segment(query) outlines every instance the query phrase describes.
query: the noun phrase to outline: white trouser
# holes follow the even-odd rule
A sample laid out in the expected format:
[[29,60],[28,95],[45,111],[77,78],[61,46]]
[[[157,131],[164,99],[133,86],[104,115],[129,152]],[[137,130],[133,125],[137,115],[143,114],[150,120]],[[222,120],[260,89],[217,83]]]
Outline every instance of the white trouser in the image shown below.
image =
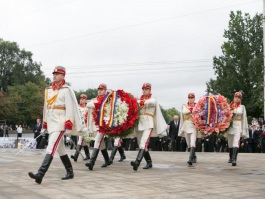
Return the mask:
[[233,134],[227,134],[228,146],[230,148],[234,147],[238,147],[239,148],[240,133],[237,133]]
[[99,132],[98,131],[95,137],[94,148],[102,150],[106,148],[104,140],[104,134]]
[[152,130],[154,129],[151,128],[149,129],[147,129],[143,131],[139,131],[137,134],[137,139],[139,147],[139,149],[143,149],[147,150],[148,148],[148,146],[151,134],[152,134]]
[[58,154],[61,156],[66,155],[66,152],[64,142],[64,131],[60,131],[62,132],[53,132],[49,134],[49,140],[48,145],[46,150],[47,154],[51,154],[52,158],[53,157],[57,149]]
[[114,146],[119,147],[120,147],[122,142],[122,138],[120,137],[116,137],[114,141]]
[[87,144],[85,140],[84,141],[83,136],[79,136],[78,139],[78,144],[77,142],[78,145],[87,146]]
[[186,133],[185,131],[185,137],[188,148],[195,147],[196,147],[196,133]]

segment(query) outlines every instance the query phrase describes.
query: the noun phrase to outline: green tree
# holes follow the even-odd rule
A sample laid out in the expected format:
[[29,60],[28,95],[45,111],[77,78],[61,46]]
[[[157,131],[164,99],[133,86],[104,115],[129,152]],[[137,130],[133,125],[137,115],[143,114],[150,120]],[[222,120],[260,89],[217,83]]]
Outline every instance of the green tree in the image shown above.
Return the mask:
[[94,89],[88,88],[90,89],[88,89],[85,91],[81,90],[77,92],[75,92],[77,98],[79,101],[79,96],[82,94],[86,94],[87,96],[87,98],[88,100],[96,97],[97,95],[97,89],[96,88]]
[[248,114],[249,115],[258,117],[262,115],[263,99],[263,76],[264,72],[263,67],[263,35],[262,22],[263,18],[261,14],[256,14],[252,19],[248,13],[243,15],[241,11],[239,11],[230,13],[230,19],[228,29],[224,31],[224,37],[226,40],[221,47],[223,55],[213,58],[213,62],[216,78],[217,79],[211,79],[206,83],[207,87],[207,92],[219,93],[225,96],[229,99],[233,99],[234,92],[239,91],[243,91],[243,102],[246,106]]
[[30,82],[28,82],[23,85],[19,85],[10,87],[8,87],[9,91],[8,100],[7,106],[8,108],[5,113],[10,120],[13,121],[25,124],[32,124],[35,122],[36,118],[42,118],[43,104],[44,104],[43,99],[44,101],[44,84],[43,82],[43,86],[35,85],[37,84]]
[[7,92],[8,90],[8,86],[24,85],[26,82],[30,82],[38,84],[42,84],[43,81],[45,81],[43,73],[40,69],[41,65],[33,61],[32,57],[32,53],[23,49],[21,50],[16,42],[12,42],[6,41],[0,38],[0,91]]
[[174,115],[179,115],[180,117],[180,112],[175,108],[170,108],[166,110],[167,116],[170,122],[171,120],[172,122]]
[[42,116],[42,111],[44,90],[45,86],[51,83],[50,79],[45,77],[42,72],[40,68],[41,64],[33,61],[31,52],[19,48],[18,44],[15,42],[4,41],[4,40],[0,38],[0,118],[6,119],[10,123],[19,123],[30,124],[34,122],[36,118]]

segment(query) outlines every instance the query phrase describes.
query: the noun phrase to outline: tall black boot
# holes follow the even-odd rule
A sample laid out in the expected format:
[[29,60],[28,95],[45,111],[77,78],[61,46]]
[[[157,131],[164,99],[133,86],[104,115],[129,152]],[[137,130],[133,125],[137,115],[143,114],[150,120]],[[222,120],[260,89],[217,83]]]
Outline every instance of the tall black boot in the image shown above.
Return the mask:
[[232,166],[236,166],[237,157],[238,153],[238,148],[236,147],[231,148],[233,149],[232,158]]
[[195,147],[194,150],[194,151],[192,163],[197,163],[196,149]]
[[104,150],[101,150],[101,152],[104,158],[105,162],[102,166],[101,164],[101,167],[107,167],[109,164],[110,166],[109,161],[110,159],[108,153],[106,149],[102,149]]
[[86,157],[82,160],[89,160],[90,158],[89,148],[86,144],[84,147],[85,155]]
[[118,149],[117,145],[116,147],[115,145],[112,150],[111,155],[109,159],[109,164],[110,166],[113,162],[115,156]]
[[70,158],[74,159],[74,160],[76,163],[80,152],[82,148],[82,146],[81,145],[77,145],[75,154],[70,156],[72,157]]
[[88,170],[93,170],[94,165],[98,155],[99,151],[99,149],[95,148],[94,148],[90,159],[89,162],[88,161],[85,165],[90,169]]
[[41,166],[38,171],[38,173],[34,174],[31,172],[28,173],[29,177],[36,180],[34,181],[39,184],[41,184],[42,180],[50,165],[52,161],[53,157],[52,158],[51,154],[46,154],[43,161]]
[[232,160],[233,148],[229,148],[229,158],[228,163],[232,163]]
[[138,153],[137,157],[135,161],[131,161],[131,166],[133,166],[133,170],[137,171],[140,164],[145,153],[145,150],[144,149],[140,149]]
[[119,162],[121,162],[126,159],[125,153],[123,148],[121,145],[119,148],[118,146],[119,155],[120,153],[120,158]]
[[62,162],[66,170],[66,173],[65,177],[61,178],[62,180],[66,180],[74,178],[74,174],[72,165],[69,158],[67,154],[63,156],[60,156]]
[[145,167],[143,167],[143,169],[147,169],[152,168],[152,162],[151,157],[149,151],[146,151],[144,155],[144,157],[147,163]]
[[195,148],[193,147],[190,148],[190,153],[189,160],[186,162],[191,166],[192,165],[194,156]]

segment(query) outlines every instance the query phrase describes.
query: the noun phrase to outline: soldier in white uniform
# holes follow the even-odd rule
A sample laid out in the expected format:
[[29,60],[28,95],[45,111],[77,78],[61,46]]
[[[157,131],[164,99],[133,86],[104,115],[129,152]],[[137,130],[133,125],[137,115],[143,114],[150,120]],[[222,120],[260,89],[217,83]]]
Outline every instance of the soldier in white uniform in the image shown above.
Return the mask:
[[228,129],[227,135],[229,151],[229,159],[228,163],[232,163],[232,166],[236,166],[237,157],[239,149],[239,141],[241,136],[247,138],[249,137],[248,128],[247,115],[246,111],[245,106],[241,104],[242,99],[242,95],[239,91],[234,94],[234,99],[231,103],[230,106],[233,111],[232,125],[233,126]]
[[197,133],[196,129],[192,121],[192,112],[195,105],[195,94],[193,93],[189,93],[188,96],[188,103],[182,105],[180,122],[180,126],[179,136],[185,137],[188,148],[189,153],[190,151],[189,160],[186,162],[190,165],[197,162],[197,158],[195,152],[196,143]]
[[[71,158],[74,159],[75,163],[77,161],[79,154],[83,146],[85,152],[85,156],[87,156],[82,160],[86,160],[90,159],[90,156],[89,149],[88,145],[84,139],[84,136],[79,136],[78,138],[78,142],[76,147],[76,151],[74,155],[71,155]],[[81,111],[84,118],[86,127],[87,127],[88,119],[88,115],[87,100],[87,96],[85,94],[81,94],[80,97],[79,103],[79,107]]]
[[46,150],[46,154],[41,166],[36,174],[29,172],[29,177],[35,179],[35,183],[41,184],[42,180],[50,165],[53,159],[55,152],[57,151],[64,166],[66,170],[66,176],[61,179],[65,180],[74,178],[74,174],[72,166],[69,158],[66,152],[64,143],[63,138],[65,133],[70,134],[73,128],[73,123],[75,123],[74,128],[81,129],[81,126],[77,127],[76,125],[84,125],[81,116],[78,112],[78,105],[75,97],[72,88],[65,84],[65,76],[66,72],[64,67],[60,66],[56,66],[53,72],[53,82],[51,86],[45,89],[45,94],[43,116],[43,128],[42,133],[45,129],[49,134],[49,140],[48,145]]
[[98,94],[97,98],[92,99],[87,105],[90,110],[89,111],[89,132],[91,132],[96,133],[94,145],[94,147],[90,160],[85,165],[90,169],[88,170],[93,170],[94,165],[96,161],[99,151],[100,149],[105,161],[105,163],[100,167],[107,167],[109,164],[109,157],[104,140],[104,134],[99,132],[92,115],[93,110],[95,106],[94,103],[101,99],[105,96],[107,88],[107,85],[102,83],[98,87]]
[[136,134],[139,147],[139,151],[135,161],[131,161],[131,165],[133,168],[133,170],[137,171],[143,157],[144,157],[147,163],[145,167],[142,168],[144,169],[148,169],[152,168],[152,160],[150,154],[148,150],[148,146],[151,135],[155,136],[160,135],[165,135],[166,129],[167,129],[167,125],[162,115],[161,111],[155,98],[152,96],[151,91],[151,84],[149,83],[144,83],[142,87],[142,90],[143,94],[138,102],[140,106],[140,114],[138,128]]

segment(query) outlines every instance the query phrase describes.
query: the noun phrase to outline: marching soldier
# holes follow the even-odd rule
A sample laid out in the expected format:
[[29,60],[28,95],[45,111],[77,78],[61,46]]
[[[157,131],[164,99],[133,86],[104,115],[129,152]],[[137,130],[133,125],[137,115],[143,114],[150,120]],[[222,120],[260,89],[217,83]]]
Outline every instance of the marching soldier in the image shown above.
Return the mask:
[[142,90],[143,94],[138,101],[138,102],[140,106],[140,115],[138,127],[136,134],[137,134],[137,139],[139,147],[139,151],[135,161],[131,161],[131,165],[133,168],[133,170],[137,171],[143,157],[144,157],[147,163],[145,167],[142,168],[144,169],[148,169],[152,168],[152,160],[150,154],[148,150],[148,146],[151,135],[155,136],[160,135],[166,135],[167,124],[166,123],[162,115],[161,111],[155,98],[152,96],[151,91],[151,84],[149,83],[144,83],[142,87]]
[[96,161],[99,151],[100,149],[105,161],[105,163],[100,167],[107,167],[109,164],[109,157],[104,140],[104,134],[99,132],[98,128],[95,124],[92,114],[94,107],[94,103],[101,100],[105,96],[107,88],[107,85],[102,83],[98,87],[98,94],[97,98],[92,99],[87,105],[89,109],[89,125],[88,123],[89,128],[89,132],[91,132],[96,133],[94,145],[94,147],[90,160],[85,165],[90,169],[88,170],[93,170],[94,165]]
[[195,105],[195,94],[193,93],[189,93],[188,96],[188,103],[182,105],[181,113],[180,126],[179,136],[185,137],[188,148],[189,153],[190,151],[189,160],[186,162],[190,165],[197,162],[197,158],[195,152],[197,131],[192,122],[192,112]]
[[232,127],[229,128],[227,133],[227,137],[229,150],[229,159],[228,163],[232,163],[232,166],[236,166],[237,157],[239,149],[239,141],[241,136],[248,138],[249,136],[247,119],[247,115],[246,111],[245,106],[241,104],[242,98],[242,96],[241,92],[236,92],[234,95],[234,99],[230,104],[230,106],[233,111],[232,123]]
[[50,165],[53,159],[56,150],[59,154],[61,160],[66,170],[66,176],[61,179],[66,180],[74,178],[74,174],[71,162],[66,152],[64,143],[63,138],[64,133],[70,134],[72,130],[82,131],[84,127],[84,122],[80,112],[79,112],[77,103],[74,92],[71,87],[65,84],[65,76],[66,72],[65,68],[61,66],[56,66],[53,72],[53,82],[51,86],[45,89],[45,94],[43,116],[43,128],[42,132],[46,130],[49,134],[49,140],[44,159],[41,166],[36,174],[30,172],[28,173],[30,178],[35,179],[35,183],[41,184],[42,180]]
[[[86,160],[90,159],[89,147],[88,146],[83,136],[79,136],[78,138],[78,142],[76,147],[76,151],[74,155],[71,155],[71,158],[74,159],[75,163],[77,161],[79,154],[83,146],[85,152],[85,156],[87,156],[82,160]],[[80,100],[79,107],[84,118],[86,127],[87,127],[88,111],[87,104],[86,99],[87,101],[87,96],[85,94],[81,94],[80,96]]]

